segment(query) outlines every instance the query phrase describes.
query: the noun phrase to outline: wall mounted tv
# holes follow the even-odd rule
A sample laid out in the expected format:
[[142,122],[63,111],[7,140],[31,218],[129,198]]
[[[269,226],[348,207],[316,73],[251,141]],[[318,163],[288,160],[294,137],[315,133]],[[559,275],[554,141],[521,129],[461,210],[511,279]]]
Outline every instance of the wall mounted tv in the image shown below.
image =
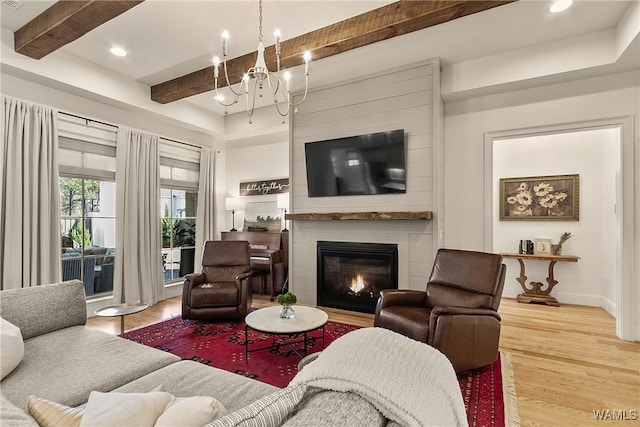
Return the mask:
[[305,152],[308,193],[309,197],[382,194],[391,193],[406,193],[405,170],[405,156],[404,129],[305,143]]

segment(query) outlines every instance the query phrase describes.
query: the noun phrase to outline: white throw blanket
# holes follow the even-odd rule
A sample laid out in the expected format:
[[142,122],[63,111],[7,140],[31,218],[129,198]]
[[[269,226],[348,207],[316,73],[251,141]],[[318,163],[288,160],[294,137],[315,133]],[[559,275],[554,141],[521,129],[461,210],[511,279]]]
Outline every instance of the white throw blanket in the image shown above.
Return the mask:
[[353,392],[367,400],[388,419],[406,427],[421,426],[464,426],[468,424],[461,392],[453,367],[444,355],[432,347],[388,330],[380,328],[362,328],[342,336],[325,349],[316,360],[304,367],[292,380],[289,385],[301,383],[314,387],[342,392]]

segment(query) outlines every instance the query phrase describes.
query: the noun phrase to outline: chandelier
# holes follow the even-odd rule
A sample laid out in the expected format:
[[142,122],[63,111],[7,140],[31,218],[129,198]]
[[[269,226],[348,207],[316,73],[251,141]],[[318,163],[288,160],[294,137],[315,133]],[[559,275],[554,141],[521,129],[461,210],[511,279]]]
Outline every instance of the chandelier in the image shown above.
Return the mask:
[[[280,39],[281,35],[279,30],[275,30],[275,48],[277,68],[275,73],[269,72],[264,57],[262,5],[262,0],[259,0],[259,30],[257,50],[257,58],[254,66],[248,69],[244,74],[237,91],[233,89],[229,80],[227,69],[227,60],[229,33],[225,30],[222,34],[223,70],[227,86],[234,98],[229,102],[225,103],[225,97],[218,90],[219,69],[221,62],[217,56],[213,58],[214,76],[215,100],[225,108],[225,114],[229,114],[227,108],[237,103],[240,97],[244,95],[246,102],[246,109],[251,125],[257,96],[262,98],[264,89],[268,90],[269,94],[273,99],[274,104],[284,123],[284,118],[290,113],[292,106],[297,111],[296,107],[302,104],[306,99],[308,88],[308,67],[311,56],[309,51],[304,51],[305,71],[305,86],[304,95],[300,101],[296,103],[292,102],[290,88],[291,73],[284,71],[281,80],[280,66],[281,54]],[[286,109],[280,109],[279,101],[285,101]]]

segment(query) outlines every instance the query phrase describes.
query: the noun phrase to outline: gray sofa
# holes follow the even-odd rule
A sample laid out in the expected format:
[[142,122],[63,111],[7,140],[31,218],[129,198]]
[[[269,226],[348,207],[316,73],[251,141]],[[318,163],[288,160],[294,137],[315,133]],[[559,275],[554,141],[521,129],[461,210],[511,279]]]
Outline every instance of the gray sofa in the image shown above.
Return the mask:
[[21,289],[0,291],[0,316],[20,328],[24,341],[24,356],[20,364],[0,382],[2,401],[0,407],[0,426],[38,426],[26,412],[29,396],[33,395],[69,406],[77,406],[86,402],[91,391],[104,391],[147,392],[162,384],[165,391],[179,397],[198,396],[211,396],[217,399],[231,412],[279,389],[270,385],[192,361],[182,361],[177,356],[86,327],[86,308],[84,286],[78,279],[66,282]]
[[443,354],[426,345],[381,328],[362,328],[337,339],[299,372],[286,389],[280,389],[239,375],[191,361],[182,360],[171,354],[86,327],[86,303],[83,283],[77,280],[56,284],[11,290],[0,291],[0,316],[20,329],[24,342],[24,355],[20,363],[0,383],[0,426],[5,427],[39,427],[26,410],[31,395],[71,407],[84,404],[92,391],[146,393],[160,386],[175,397],[210,396],[221,402],[230,414],[205,425],[209,427],[223,427],[232,425],[281,427],[355,427],[368,426],[386,427],[442,425],[467,425],[463,401],[453,367]]

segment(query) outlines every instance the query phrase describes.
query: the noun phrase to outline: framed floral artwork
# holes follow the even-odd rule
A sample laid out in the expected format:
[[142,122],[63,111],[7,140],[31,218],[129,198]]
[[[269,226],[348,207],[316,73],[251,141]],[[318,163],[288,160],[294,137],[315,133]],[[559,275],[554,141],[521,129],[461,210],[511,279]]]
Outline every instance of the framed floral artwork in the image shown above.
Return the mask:
[[500,193],[499,200],[500,220],[540,220],[579,221],[579,174],[572,175],[562,175],[531,177],[509,178],[500,178]]

